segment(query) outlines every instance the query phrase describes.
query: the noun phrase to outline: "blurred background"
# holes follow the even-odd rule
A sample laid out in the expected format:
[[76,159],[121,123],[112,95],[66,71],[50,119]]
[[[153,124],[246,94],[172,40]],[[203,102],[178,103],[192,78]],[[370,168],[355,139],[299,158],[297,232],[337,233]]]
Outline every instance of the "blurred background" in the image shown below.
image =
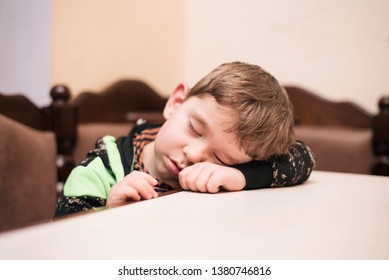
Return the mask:
[[221,63],[236,60],[257,64],[269,71],[283,84],[301,86],[333,101],[351,100],[373,114],[377,112],[377,102],[382,93],[389,93],[389,0],[270,0],[141,0],[0,0],[0,93],[23,93],[40,106],[50,104],[49,91],[52,84],[63,83],[68,85],[74,95],[86,90],[97,91],[122,78],[135,78],[144,80],[158,91],[167,95],[172,91],[177,83],[183,81],[192,86],[199,79]]

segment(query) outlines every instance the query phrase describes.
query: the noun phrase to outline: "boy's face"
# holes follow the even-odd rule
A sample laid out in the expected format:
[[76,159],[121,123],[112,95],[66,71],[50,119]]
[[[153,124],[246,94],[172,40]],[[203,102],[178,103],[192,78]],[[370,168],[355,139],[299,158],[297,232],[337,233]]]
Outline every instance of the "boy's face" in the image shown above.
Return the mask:
[[177,185],[178,173],[186,167],[199,162],[209,162],[224,165],[233,165],[248,162],[252,160],[239,146],[236,136],[233,132],[228,132],[234,119],[235,113],[232,109],[220,106],[213,97],[207,95],[200,97],[195,96],[187,98],[187,91],[185,86],[181,84],[177,88],[168,101],[164,110],[164,117],[167,119],[161,128],[155,140],[150,146],[148,150],[148,154],[144,156],[144,161],[151,174],[166,183],[173,185]]

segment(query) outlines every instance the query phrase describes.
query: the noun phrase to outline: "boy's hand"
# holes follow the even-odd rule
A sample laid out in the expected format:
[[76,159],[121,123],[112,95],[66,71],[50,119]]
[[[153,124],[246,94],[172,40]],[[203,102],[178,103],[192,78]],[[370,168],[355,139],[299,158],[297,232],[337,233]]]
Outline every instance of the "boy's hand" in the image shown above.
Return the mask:
[[242,190],[245,186],[246,183],[244,175],[238,170],[234,168],[206,162],[201,162],[185,168],[179,173],[178,178],[182,189],[187,190],[202,192],[217,193],[221,188],[225,190],[231,191],[235,191]]
[[129,200],[133,200],[138,201],[142,199],[149,199],[158,197],[158,193],[152,188],[157,185],[158,181],[150,175],[144,172],[137,171],[133,171],[112,187],[108,195],[106,206],[119,206],[125,204]]

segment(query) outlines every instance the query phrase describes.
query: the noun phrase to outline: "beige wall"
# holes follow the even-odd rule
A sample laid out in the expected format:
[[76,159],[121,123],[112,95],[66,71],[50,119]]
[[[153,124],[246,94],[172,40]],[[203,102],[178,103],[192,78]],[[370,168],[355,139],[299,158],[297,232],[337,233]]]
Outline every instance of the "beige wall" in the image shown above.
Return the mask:
[[53,0],[53,58],[52,83],[65,82],[75,94],[83,90],[98,90],[121,78],[142,78],[158,90],[168,94],[179,81],[186,80],[190,86],[205,74],[222,62],[238,60],[259,64],[276,76],[282,83],[300,85],[332,100],[352,100],[370,112],[377,112],[377,99],[384,93],[389,93],[389,16],[389,1],[385,0],[276,0],[272,1],[258,0],[147,0],[143,1],[125,0]]
[[53,0],[53,28],[52,83],[66,83],[74,94],[87,90],[99,90],[107,86],[114,81],[123,78],[140,78],[150,83],[156,90],[169,93],[177,83],[185,78],[184,67],[186,20],[186,2],[179,0],[166,0],[162,1],[144,0],[140,1],[130,0]]
[[187,78],[191,84],[210,69],[225,61],[240,60],[259,64],[276,76],[281,82],[303,86],[332,100],[353,100],[367,110],[373,112],[377,111],[377,99],[384,93],[389,94],[389,0],[275,0],[271,1],[257,0],[188,0],[188,34],[186,62],[187,68]]

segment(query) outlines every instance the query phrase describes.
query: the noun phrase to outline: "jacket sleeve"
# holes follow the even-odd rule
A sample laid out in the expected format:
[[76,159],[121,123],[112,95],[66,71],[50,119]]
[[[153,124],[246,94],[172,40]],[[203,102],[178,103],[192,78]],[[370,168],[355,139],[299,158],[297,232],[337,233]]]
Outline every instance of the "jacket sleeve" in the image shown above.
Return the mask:
[[96,157],[87,165],[80,165],[73,169],[64,186],[64,189],[60,195],[56,206],[55,217],[65,216],[76,212],[85,211],[96,207],[100,207],[106,205],[106,199],[108,195],[110,187],[114,183],[114,179],[110,172],[106,169],[100,157]]
[[114,137],[107,136],[98,140],[96,144],[96,149],[89,152],[86,159],[79,165],[73,169],[64,186],[64,190],[59,197],[55,213],[55,217],[59,217],[81,211],[85,211],[96,207],[100,207],[105,205],[111,187],[124,177],[124,173],[120,157],[118,153]]
[[59,196],[54,216],[56,218],[69,215],[77,212],[86,211],[95,208],[103,206],[106,204],[106,199],[101,198],[97,197],[83,196],[76,197],[70,196],[65,196],[63,192]]
[[246,185],[245,190],[273,187],[293,186],[302,183],[308,179],[315,165],[315,161],[314,156],[310,149],[302,141],[297,141],[295,145],[289,150],[288,154],[276,157],[273,157],[265,161],[254,161],[247,163],[233,166],[242,172],[246,179]]

